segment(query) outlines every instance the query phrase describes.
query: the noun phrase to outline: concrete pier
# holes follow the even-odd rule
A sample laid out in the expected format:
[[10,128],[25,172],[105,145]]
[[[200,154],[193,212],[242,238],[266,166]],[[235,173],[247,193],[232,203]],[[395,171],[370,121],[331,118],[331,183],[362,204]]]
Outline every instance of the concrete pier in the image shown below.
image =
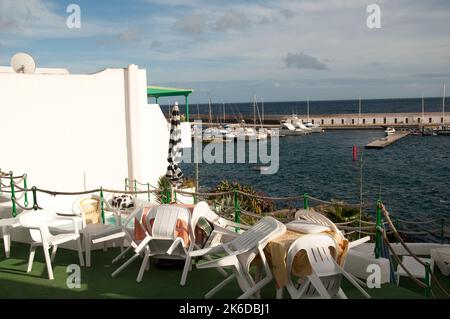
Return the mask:
[[[418,128],[422,126],[438,126],[446,123],[450,123],[450,113],[446,112],[444,118],[441,112],[426,112],[422,115],[419,111],[415,113],[380,113],[328,114],[310,114],[309,119],[312,123],[319,124],[322,128],[327,129],[377,129],[386,127],[405,128]],[[291,115],[273,114],[265,114],[263,125],[267,127],[275,127],[279,125],[281,120],[286,119]],[[220,122],[234,123],[238,122],[243,118],[248,125],[253,125],[253,115],[247,114],[238,119],[234,116],[227,114],[225,119],[221,118]],[[199,119],[203,121],[203,125],[208,126],[209,119],[208,115],[204,114],[197,115],[191,113],[191,121]],[[300,114],[296,116],[304,122],[308,120],[306,115]],[[213,120],[213,125],[217,125],[217,120]],[[258,119],[257,125],[260,124]]]
[[411,133],[402,131],[401,132],[397,132],[392,135],[387,136],[376,140],[366,145],[366,148],[384,148],[390,145],[407,136]]

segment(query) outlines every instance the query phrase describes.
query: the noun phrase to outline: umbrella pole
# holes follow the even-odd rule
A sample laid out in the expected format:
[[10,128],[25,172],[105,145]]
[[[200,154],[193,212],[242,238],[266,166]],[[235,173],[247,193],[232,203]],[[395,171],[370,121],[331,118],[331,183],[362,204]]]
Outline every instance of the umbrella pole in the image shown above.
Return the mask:
[[174,195],[175,193],[175,188],[172,184],[171,187],[171,192],[170,203],[176,203],[176,200]]

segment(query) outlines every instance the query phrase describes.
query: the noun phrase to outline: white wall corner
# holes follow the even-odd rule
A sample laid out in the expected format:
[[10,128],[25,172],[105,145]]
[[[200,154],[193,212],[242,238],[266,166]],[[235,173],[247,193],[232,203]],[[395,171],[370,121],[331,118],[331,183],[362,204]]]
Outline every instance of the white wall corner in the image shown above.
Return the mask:
[[[146,93],[146,88],[141,87],[142,83],[139,78],[139,70],[137,65],[131,64],[126,68],[124,73],[125,97],[125,109],[127,154],[128,174],[128,178],[131,182],[136,179],[137,173],[140,169],[140,160],[139,162],[140,154],[140,110],[142,101],[140,95]],[[130,188],[132,189],[134,183],[130,183]]]

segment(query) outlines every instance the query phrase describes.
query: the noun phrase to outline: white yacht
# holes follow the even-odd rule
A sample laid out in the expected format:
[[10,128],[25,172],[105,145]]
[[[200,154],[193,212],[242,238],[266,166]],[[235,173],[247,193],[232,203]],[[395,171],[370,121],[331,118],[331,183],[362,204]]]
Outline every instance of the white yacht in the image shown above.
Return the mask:
[[304,125],[301,119],[298,118],[297,115],[293,114],[293,115],[287,118],[284,122],[293,125],[296,129],[300,130],[306,134],[308,134],[312,133],[312,130]]
[[304,131],[295,127],[295,126],[290,123],[283,121],[282,121],[280,125],[279,134],[282,135],[288,136],[293,135],[305,135],[308,134]]
[[317,124],[313,124],[312,122],[308,122],[304,124],[307,128],[311,129],[311,132],[314,133],[321,133],[325,131]]
[[384,131],[386,135],[387,136],[393,135],[396,131],[395,128],[391,127],[389,127]]

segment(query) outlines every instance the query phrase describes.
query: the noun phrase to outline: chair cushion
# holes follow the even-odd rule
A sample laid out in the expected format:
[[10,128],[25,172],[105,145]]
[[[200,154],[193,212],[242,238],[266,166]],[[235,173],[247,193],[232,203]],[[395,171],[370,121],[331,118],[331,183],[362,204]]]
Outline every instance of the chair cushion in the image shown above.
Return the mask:
[[[73,233],[74,231],[74,226],[72,222],[68,223],[64,225],[53,226],[49,226],[49,229],[50,233],[54,234],[67,233]],[[78,228],[78,230],[81,231],[82,229],[82,223],[81,219],[77,222]]]
[[135,207],[134,206],[134,200],[133,196],[123,194],[125,195],[118,195],[113,197],[111,201],[111,206],[115,208],[123,210],[131,208]]
[[204,247],[205,244],[208,240],[213,230],[213,226],[204,218],[200,217],[198,221],[194,231],[195,233],[196,244],[200,246],[200,247]]
[[[177,219],[174,231],[173,238],[174,239],[178,237],[182,238],[184,243],[185,247],[189,245],[190,240],[189,239],[189,234],[188,227],[187,223],[183,220],[181,219]],[[149,234],[152,234],[152,229],[154,222],[154,218],[150,219],[150,220],[148,224],[144,224]],[[171,238],[166,238],[169,239],[173,239]]]
[[[141,226],[151,235],[155,236],[152,231],[152,228],[154,224],[155,219],[153,218],[148,219],[148,215],[153,207],[143,207],[143,212],[141,218],[141,222],[135,218],[135,236],[136,240],[141,240],[145,238],[145,234]],[[190,241],[189,236],[189,227],[185,220],[178,218],[175,225],[172,236],[168,238],[157,237],[163,239],[174,239],[178,237],[182,238],[184,243],[185,247],[188,246]]]
[[100,203],[97,199],[93,198],[89,198],[82,200],[79,205],[83,211],[83,213],[86,224],[94,224],[101,223],[101,210]]
[[310,222],[299,220],[295,220],[286,224],[287,229],[293,231],[306,234],[315,234],[324,232],[329,231],[331,231],[330,227]]

